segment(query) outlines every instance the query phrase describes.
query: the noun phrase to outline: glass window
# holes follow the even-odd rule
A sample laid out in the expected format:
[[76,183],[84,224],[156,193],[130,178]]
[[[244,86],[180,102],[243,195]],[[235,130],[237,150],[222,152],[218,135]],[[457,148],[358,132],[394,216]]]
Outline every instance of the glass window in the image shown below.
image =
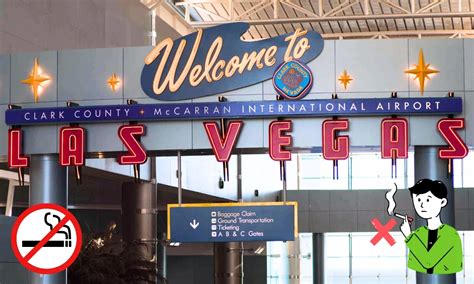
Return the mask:
[[407,252],[401,233],[391,233],[397,242],[393,247],[384,241],[375,246],[370,243],[374,233],[329,233],[325,234],[326,252],[326,265],[325,270],[328,283],[378,283],[415,283],[415,280],[407,282],[406,256]]
[[[91,159],[86,159],[86,166],[95,168],[111,172],[128,176],[134,176],[133,166],[129,165],[122,165],[118,163],[116,158],[95,158]],[[151,156],[147,161],[147,162],[141,165],[140,177],[145,180],[150,179],[149,170]]]
[[414,151],[409,151],[408,155],[408,159],[405,161],[406,165],[406,179],[405,188],[408,188],[414,185],[415,184],[414,165]]
[[291,242],[267,242],[267,284],[286,284],[295,283],[294,281],[290,281],[290,279],[300,279],[300,283],[313,283],[312,233],[301,233],[295,241]]
[[369,152],[367,153],[352,153],[350,158],[351,162],[351,172],[352,180],[351,178],[352,189],[385,189],[395,181],[400,188],[404,187],[405,179],[405,163],[404,159],[396,159],[396,179],[394,171],[394,178],[392,178],[392,159],[382,159],[380,152]]
[[232,155],[229,162],[229,181],[224,181],[224,188],[219,188],[219,182],[221,178],[223,181],[223,164],[217,161],[214,155],[207,155],[203,156],[182,156],[182,162],[183,188],[202,193],[235,200],[237,199],[237,155]]
[[338,161],[339,175],[339,179],[333,179],[333,162],[323,158],[322,154],[299,154],[299,188],[305,190],[316,190],[320,189],[324,190],[333,189],[333,190],[348,189],[348,160]]
[[[222,163],[216,161],[214,155],[207,155],[205,156],[182,156],[182,187],[186,189],[229,199],[236,200],[237,194],[237,160],[236,155],[231,156],[229,163],[229,170],[230,174],[228,182],[224,182],[224,188],[219,188],[219,181],[223,176],[223,168]],[[176,175],[178,166],[177,165],[177,156],[168,156],[164,157],[157,157],[157,163],[156,170],[158,183],[174,186],[178,186],[178,180]]]
[[267,284],[273,284],[288,283],[290,274],[289,269],[289,265],[288,252],[286,247],[286,243],[282,242],[267,242]]
[[173,186],[177,186],[178,180],[176,175],[177,167],[177,157],[173,156],[161,156],[156,158],[156,174],[157,182],[163,184]]
[[[404,238],[400,232],[390,232],[396,242],[392,247],[384,239],[374,247],[370,242],[375,233],[325,233],[325,283],[343,284],[347,283],[374,284],[404,283],[411,284],[416,284],[416,272],[407,268],[407,257],[408,251],[404,242]],[[298,283],[312,283],[312,234],[301,234],[297,242],[267,242],[267,267],[268,283],[274,284],[293,283],[288,280],[290,275],[297,276],[302,280]],[[463,243],[464,259],[464,271],[457,274],[458,283],[474,283],[474,231],[459,231]],[[295,261],[295,255],[299,256],[299,262]]]
[[454,159],[453,162],[453,182],[454,188],[463,188],[463,168],[464,170],[463,163],[464,163],[463,159]]
[[390,246],[384,239],[375,246],[369,241],[374,237],[374,233],[352,233],[352,272],[353,278],[362,277],[405,277],[406,265],[406,248],[401,233],[390,233],[396,241],[395,246]]
[[312,233],[300,233],[299,236],[299,259],[300,275],[301,283],[313,283],[313,242],[312,244],[313,238]]
[[[474,280],[474,231],[466,231],[462,232],[458,232],[461,234],[463,242],[463,250],[465,258],[464,259],[464,275],[466,275],[466,277],[470,277],[471,280]],[[468,283],[474,283],[474,281],[470,282]]]
[[349,233],[327,233],[323,236],[325,236],[325,253],[326,257],[330,258],[347,257],[349,256]]
[[408,159],[396,159],[396,174],[394,171],[394,178],[392,178],[392,163],[391,159],[382,159],[380,152],[371,152],[351,153],[350,158],[339,162],[339,179],[333,179],[333,162],[324,159],[322,154],[299,154],[298,173],[299,171],[299,189],[310,190],[322,189],[326,190],[330,189],[335,190],[353,189],[357,190],[366,189],[385,189],[390,187],[393,182],[396,182],[399,188],[406,188],[414,184],[414,156],[413,151],[409,151],[409,155]]
[[349,257],[349,244],[350,242],[348,233],[327,233],[323,236],[325,237],[324,244],[325,242],[325,276],[328,283],[347,283],[350,274],[349,271],[350,262]]
[[474,168],[474,156],[473,149],[470,149],[469,154],[465,158],[461,159],[453,159],[453,180],[455,188],[470,188],[474,187],[474,175],[469,174]]
[[474,175],[472,174],[471,174],[474,168],[474,149],[471,148],[469,154],[463,159],[462,160],[462,170],[461,174],[463,179],[463,187],[469,188],[473,188],[474,186]]
[[[276,196],[267,196],[270,195],[274,195],[284,187],[280,178],[280,163],[271,159],[268,154],[251,154],[249,155],[242,155],[242,185],[244,201],[257,201],[265,199],[275,200]],[[288,190],[297,189],[297,155],[294,154],[291,161],[286,161],[286,166],[287,186]],[[260,192],[258,198],[254,194],[256,189]]]

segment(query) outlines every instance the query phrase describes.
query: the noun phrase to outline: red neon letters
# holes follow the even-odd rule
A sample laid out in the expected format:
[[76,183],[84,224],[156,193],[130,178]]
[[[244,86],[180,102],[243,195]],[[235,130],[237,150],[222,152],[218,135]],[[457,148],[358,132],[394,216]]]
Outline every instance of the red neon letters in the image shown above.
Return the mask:
[[63,127],[60,129],[59,150],[60,164],[63,166],[80,166],[84,165],[85,139],[85,129],[81,127]]
[[8,134],[8,166],[11,168],[19,168],[28,167],[29,163],[28,157],[22,155],[22,131],[19,129],[9,129]]
[[403,118],[387,118],[382,120],[381,125],[381,156],[386,159],[391,158],[402,158],[404,159],[408,158],[408,121]]
[[212,149],[218,162],[228,162],[230,158],[231,152],[236,143],[238,137],[241,129],[243,125],[243,121],[232,121],[228,123],[227,131],[222,137],[219,133],[219,128],[216,122],[203,122],[208,137],[211,143]]
[[128,150],[128,154],[119,155],[118,160],[119,164],[126,165],[137,164],[141,164],[145,163],[147,159],[147,155],[145,150],[139,141],[139,139],[145,132],[145,125],[124,125],[119,128],[118,133],[119,137]]
[[286,161],[291,160],[291,151],[284,148],[291,146],[292,142],[292,136],[284,133],[290,131],[291,131],[292,125],[292,120],[282,120],[280,121],[274,121],[270,123],[269,128],[269,154],[271,158],[275,161]]
[[[408,158],[408,121],[403,118],[386,118],[381,121],[381,150],[382,158]],[[347,131],[349,127],[349,120],[345,119],[329,120],[324,121],[322,125],[322,147],[323,157],[328,160],[343,160],[349,158],[349,135],[338,135],[338,131]],[[85,129],[81,127],[68,127],[60,128],[59,139],[59,161],[62,166],[83,166],[85,159]],[[225,134],[221,132],[216,122],[204,122],[204,126],[215,156],[218,162],[228,162],[232,151],[235,146],[244,123],[243,121],[230,121]],[[447,118],[439,120],[437,127],[449,146],[439,148],[439,158],[446,159],[465,158],[470,150],[456,131],[465,127],[465,120],[461,118]],[[124,144],[128,152],[119,156],[118,161],[122,165],[141,164],[147,161],[147,154],[140,142],[140,137],[145,134],[145,125],[138,124],[119,127],[118,134],[119,138]],[[284,161],[291,160],[291,153],[292,137],[290,133],[292,129],[292,120],[279,120],[269,123],[269,153],[271,158],[276,161]],[[8,133],[8,167],[13,168],[29,167],[29,158],[22,153],[22,129],[10,129]]]
[[322,142],[323,157],[328,160],[343,160],[348,158],[349,154],[349,138],[347,135],[343,136],[336,136],[337,131],[345,130],[349,130],[349,121],[346,119],[339,119],[337,120],[326,120],[323,122],[322,133]]
[[439,131],[444,138],[448,143],[448,147],[444,147],[439,149],[439,157],[443,159],[449,159],[462,158],[466,157],[469,151],[465,143],[454,129],[463,129],[465,125],[464,118],[448,118],[448,119],[440,119],[437,126]]

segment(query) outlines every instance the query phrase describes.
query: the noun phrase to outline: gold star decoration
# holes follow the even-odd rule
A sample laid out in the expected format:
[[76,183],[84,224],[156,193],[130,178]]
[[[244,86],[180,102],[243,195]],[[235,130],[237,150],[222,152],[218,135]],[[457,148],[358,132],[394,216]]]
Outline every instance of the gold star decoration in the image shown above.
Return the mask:
[[412,69],[406,71],[404,72],[410,74],[415,75],[415,76],[414,80],[418,79],[420,86],[420,91],[422,96],[423,96],[425,85],[425,79],[431,80],[430,75],[431,74],[439,73],[439,71],[438,70],[432,69],[430,68],[430,64],[425,64],[424,57],[422,49],[420,49],[419,53],[418,64]]
[[107,82],[111,89],[115,92],[117,87],[120,82],[120,81],[117,76],[116,73],[114,73],[109,77]]
[[41,72],[39,67],[38,60],[36,57],[34,61],[34,66],[32,71],[30,75],[25,79],[21,81],[21,83],[26,84],[30,86],[34,95],[34,100],[36,104],[38,102],[39,94],[39,90],[42,86],[41,84],[46,81],[50,80],[50,78],[46,76],[41,76]]
[[342,74],[339,76],[338,80],[339,80],[341,85],[343,85],[344,89],[347,90],[347,87],[353,79],[347,72],[345,69]]

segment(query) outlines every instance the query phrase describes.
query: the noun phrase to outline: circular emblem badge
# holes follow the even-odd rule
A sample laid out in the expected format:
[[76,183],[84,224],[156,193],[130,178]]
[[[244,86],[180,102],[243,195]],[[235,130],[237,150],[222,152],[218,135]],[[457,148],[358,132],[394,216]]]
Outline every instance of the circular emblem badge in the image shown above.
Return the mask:
[[293,100],[298,100],[302,98],[307,95],[311,88],[313,83],[313,77],[312,73],[308,67],[304,64],[300,62],[295,60],[291,60],[280,65],[276,70],[273,77],[273,84],[275,89],[279,94],[288,99]]

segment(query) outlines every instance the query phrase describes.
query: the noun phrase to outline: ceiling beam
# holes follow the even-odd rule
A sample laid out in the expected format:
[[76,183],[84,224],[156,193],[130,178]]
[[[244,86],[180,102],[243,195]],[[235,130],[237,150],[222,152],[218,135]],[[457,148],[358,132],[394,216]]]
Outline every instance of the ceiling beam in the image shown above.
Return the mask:
[[[466,17],[470,18],[474,17],[474,12],[444,12],[442,13],[433,13],[405,14],[407,13],[399,14],[378,14],[360,15],[332,16],[312,17],[308,17],[268,19],[250,19],[242,20],[252,25],[282,24],[287,23],[321,22],[336,21],[380,20],[395,19],[413,19],[436,18],[462,18]],[[201,28],[230,23],[235,21],[212,21],[194,22],[192,21],[188,23],[195,28]]]
[[[177,31],[180,35],[186,35],[193,32],[193,28],[188,24],[191,20],[188,12],[185,16],[180,13],[177,7],[168,1],[162,0],[139,0],[145,6],[151,11],[152,11],[153,15],[160,18],[171,27]],[[151,37],[156,37],[156,27],[151,27],[150,32]]]
[[382,39],[397,37],[406,37],[441,36],[467,38],[474,37],[474,30],[413,30],[409,31],[395,31],[373,32],[363,32],[341,33],[330,33],[322,34],[323,39],[334,39],[357,38]]
[[[317,12],[300,7],[292,0],[182,0],[174,4],[167,0],[140,0],[144,5],[152,6],[157,10],[167,6],[168,13],[172,9],[173,17],[180,18],[181,28],[173,26],[182,35],[187,34],[197,28],[206,28],[221,24],[234,23],[237,19],[255,26],[304,23],[322,23],[339,22],[346,23],[353,21],[404,20],[443,19],[469,19],[474,20],[474,11],[456,9],[446,12],[432,12],[434,8],[446,2],[446,0],[430,0],[416,10],[414,0],[408,0],[409,6],[399,5],[395,0],[344,0],[342,4],[333,9],[324,9],[322,0],[318,0]],[[324,38],[379,38],[411,36],[421,36],[473,37],[473,30],[428,30],[377,31],[338,33],[330,33],[322,34]],[[209,11],[210,18],[203,21],[188,16],[192,12],[198,10],[207,12],[205,4],[222,5],[230,9],[234,15],[218,15],[213,11]],[[284,17],[282,13],[264,18],[259,13],[264,9],[270,9],[276,11],[284,7],[298,11],[298,17]],[[387,13],[373,14],[369,8],[369,4],[373,1],[377,2],[394,9],[394,13]],[[343,11],[356,3],[362,5],[362,13],[355,15],[341,15]],[[251,5],[250,9],[240,13],[234,12],[232,8],[238,3],[247,3]],[[159,17],[165,16],[171,18],[165,13],[160,13]]]

